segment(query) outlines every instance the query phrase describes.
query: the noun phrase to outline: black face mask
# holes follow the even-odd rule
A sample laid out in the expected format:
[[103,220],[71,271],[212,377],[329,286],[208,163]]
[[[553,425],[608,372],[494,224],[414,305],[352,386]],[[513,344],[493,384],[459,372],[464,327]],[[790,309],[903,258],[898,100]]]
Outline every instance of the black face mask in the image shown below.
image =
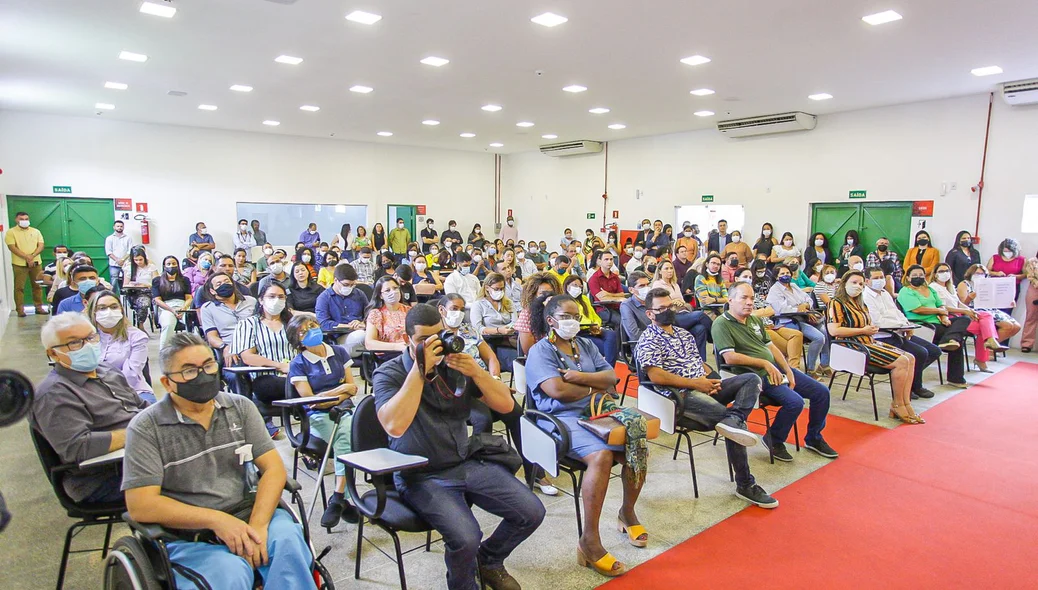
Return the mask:
[[728,261],[728,266],[732,268],[736,268],[738,265],[738,261],[737,259],[733,259]]
[[196,378],[190,381],[183,383],[177,383],[177,390],[175,393],[187,400],[196,403],[205,403],[216,397],[220,390],[220,379],[218,374],[210,375],[201,371]]
[[165,269],[166,274],[172,276],[176,275],[178,271],[178,267],[174,266],[166,266]]
[[674,324],[676,320],[676,312],[673,310],[668,310],[664,311],[655,313],[655,319],[656,323],[660,326],[670,326]]
[[971,239],[967,239],[959,242],[959,245],[964,248],[970,248],[972,245],[972,241]]
[[927,239],[920,239],[916,241],[916,245],[920,247],[928,247],[930,243],[931,242]]
[[649,274],[653,274],[656,272],[657,266],[658,265],[647,265],[646,270]]
[[887,252],[888,250],[888,246],[886,245],[881,245],[877,246],[877,251],[882,252]]
[[235,291],[234,286],[230,283],[224,283],[214,289],[217,295],[222,298],[226,298],[232,296]]
[[910,280],[910,284],[914,287],[922,287],[925,283],[925,277],[911,277]]
[[798,264],[792,264],[788,266],[788,267],[791,272],[795,272],[798,270],[799,266]]
[[381,265],[383,269],[388,270],[393,268],[393,262],[385,262]]

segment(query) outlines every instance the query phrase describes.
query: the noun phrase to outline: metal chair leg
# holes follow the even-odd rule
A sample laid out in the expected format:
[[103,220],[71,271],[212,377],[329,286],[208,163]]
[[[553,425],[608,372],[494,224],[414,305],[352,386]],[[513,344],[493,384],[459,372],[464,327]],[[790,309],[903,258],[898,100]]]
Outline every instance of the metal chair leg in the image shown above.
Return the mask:
[[844,400],[845,401],[849,391],[849,387],[853,378],[853,374],[848,372],[847,375],[847,381],[845,386],[845,390],[843,394],[842,400]]
[[[870,373],[869,375],[870,381],[870,387],[872,398],[872,403],[874,411],[874,419],[878,422],[878,407],[876,398],[876,394],[874,386],[874,374]],[[894,386],[891,383],[892,391]]]
[[401,590],[406,590],[406,579],[403,564],[403,557],[399,537],[395,532],[389,532],[394,542],[394,546],[395,550],[397,563],[401,586]]
[[691,474],[694,490],[694,497],[699,498],[697,475],[695,466],[693,449],[690,437],[686,431],[679,433],[678,445],[676,445],[676,449],[679,447],[681,438],[684,438],[688,447],[688,452],[690,463]]
[[107,556],[109,549],[113,524],[110,520],[106,527],[105,537],[102,549],[102,560],[104,560]]
[[363,532],[365,517],[362,515],[359,520],[358,524],[357,541],[357,546],[355,560],[355,580],[360,578]]
[[83,527],[81,523],[75,523],[69,527],[67,531],[60,564],[56,586],[57,590],[62,590],[64,582],[72,540],[76,530]]
[[582,536],[582,517],[580,504],[580,500],[582,477],[579,483],[576,475],[571,470],[569,473],[573,484],[573,493],[575,505],[576,518],[578,533],[578,538]]
[[[765,419],[766,434],[770,434],[770,418],[769,413],[767,409],[762,407],[762,409]],[[772,449],[770,445],[768,446],[769,454],[769,460],[771,464],[774,464],[774,454]]]
[[859,380],[857,385],[856,388],[856,392],[861,390],[860,389],[865,375],[863,374],[859,376]]
[[944,373],[942,365],[941,357],[939,356],[937,360],[938,369],[939,373],[939,381],[942,386],[945,384],[944,377]]
[[428,531],[427,530],[426,548],[426,552],[432,551],[431,550],[431,534],[432,530]]

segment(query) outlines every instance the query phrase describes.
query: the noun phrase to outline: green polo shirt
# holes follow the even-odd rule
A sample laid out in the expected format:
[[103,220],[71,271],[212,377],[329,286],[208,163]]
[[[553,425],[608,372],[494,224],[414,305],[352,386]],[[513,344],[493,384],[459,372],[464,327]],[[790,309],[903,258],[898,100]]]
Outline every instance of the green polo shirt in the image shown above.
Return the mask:
[[940,323],[940,316],[936,315],[926,315],[915,313],[914,310],[920,307],[938,308],[943,307],[943,302],[932,287],[928,287],[929,293],[929,297],[925,297],[912,288],[906,286],[899,291],[897,297],[897,301],[902,308],[906,317],[909,321],[930,324],[935,324]]
[[[713,322],[711,330],[715,349],[718,356],[722,358],[725,352],[732,351],[748,356],[766,360],[773,364],[777,364],[769,347],[771,341],[766,331],[766,327],[762,320],[755,316],[749,316],[744,323],[737,321],[729,312],[725,312]],[[733,371],[740,374],[752,371],[767,380],[767,372],[762,369],[754,369],[750,367],[737,367]]]

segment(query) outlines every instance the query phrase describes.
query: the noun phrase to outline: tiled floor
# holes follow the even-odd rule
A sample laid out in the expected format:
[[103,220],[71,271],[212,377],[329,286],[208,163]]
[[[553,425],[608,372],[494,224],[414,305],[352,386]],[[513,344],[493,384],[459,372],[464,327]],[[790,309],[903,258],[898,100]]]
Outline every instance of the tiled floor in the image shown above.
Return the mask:
[[[613,518],[620,506],[620,485],[611,484],[603,512],[602,529],[603,543],[617,558],[634,567],[748,506],[733,495],[734,485],[729,481],[723,445],[713,446],[707,437],[700,437],[695,452],[700,498],[694,499],[686,454],[671,460],[674,437],[663,434],[651,449],[649,475],[637,509],[652,538],[648,547],[640,550],[628,545],[616,530]],[[0,588],[7,590],[52,588],[66,528],[70,522],[56,501],[37,460],[24,421],[0,432],[0,487],[15,518],[0,539]],[[512,555],[506,565],[527,590],[593,588],[606,579],[575,565],[576,527],[572,497],[564,493],[552,498],[539,495],[548,511],[540,529]],[[397,568],[385,553],[392,554],[392,540],[375,527],[367,527],[360,581],[352,579],[356,546],[356,525],[340,525],[329,534],[315,526],[313,542],[318,551],[330,546],[331,551],[324,560],[339,588],[398,588]],[[38,340],[43,318],[9,318],[0,343],[0,368],[20,370],[37,383],[49,371]],[[770,491],[778,490],[829,462],[811,452],[796,453],[794,463],[770,465],[763,447],[750,449],[750,467],[759,483]],[[846,401],[839,400],[844,388],[835,386],[831,414],[890,428],[899,424],[885,417],[889,385],[876,383],[881,416],[878,424],[873,420],[870,394],[865,388],[856,393],[853,385]],[[429,553],[420,548],[404,557],[409,588],[445,588],[442,542],[434,542]],[[101,586],[100,553],[73,555],[65,588],[86,590]],[[955,395],[961,390],[937,384],[936,367],[926,371],[937,397],[913,403],[920,412]],[[78,536],[76,547],[100,546],[103,531],[93,529]],[[402,535],[404,550],[423,546],[425,535]],[[1017,352],[990,366],[997,371],[1020,359],[1035,357]],[[496,517],[476,511],[486,535],[496,526]],[[304,498],[309,502],[314,491],[314,481],[301,473]],[[288,465],[292,454],[287,441],[277,444]],[[564,474],[556,482],[566,492],[572,487]],[[975,383],[987,375],[967,372],[967,380]],[[152,338],[153,368],[157,366],[156,338]],[[320,520],[318,507],[313,522]]]

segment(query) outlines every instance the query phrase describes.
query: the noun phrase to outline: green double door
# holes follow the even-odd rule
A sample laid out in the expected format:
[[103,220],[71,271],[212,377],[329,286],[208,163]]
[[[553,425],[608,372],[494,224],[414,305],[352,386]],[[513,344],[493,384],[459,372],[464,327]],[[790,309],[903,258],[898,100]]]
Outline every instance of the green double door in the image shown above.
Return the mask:
[[[82,251],[91,257],[100,275],[107,278],[109,265],[104,245],[106,237],[111,234],[115,216],[113,199],[94,199],[66,197],[7,196],[8,216],[9,227],[15,224],[14,217],[17,212],[25,212],[29,214],[31,225],[43,234],[45,246],[42,256],[44,266],[54,262],[53,247],[59,244],[65,244],[71,252]],[[26,284],[26,301],[31,302],[31,292]]]
[[820,232],[828,236],[831,246],[835,250],[843,243],[846,232],[853,229],[858,232],[865,253],[873,251],[877,238],[886,237],[890,242],[890,248],[903,258],[911,243],[911,232],[912,202],[874,202],[872,203],[822,203],[812,204],[812,234]]

